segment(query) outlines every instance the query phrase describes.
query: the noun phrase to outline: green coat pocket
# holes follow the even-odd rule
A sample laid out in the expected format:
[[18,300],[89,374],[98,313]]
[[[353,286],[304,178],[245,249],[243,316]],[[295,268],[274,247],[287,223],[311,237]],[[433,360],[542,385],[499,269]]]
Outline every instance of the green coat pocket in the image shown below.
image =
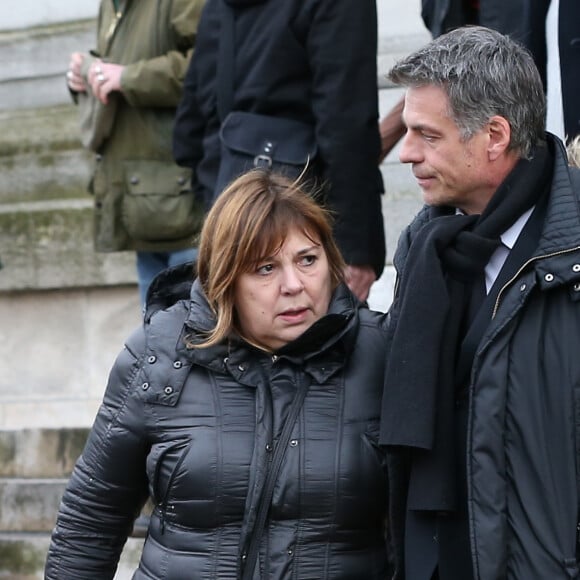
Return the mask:
[[203,204],[196,200],[190,184],[190,170],[171,163],[160,161],[138,160],[139,161],[124,161],[124,176],[126,189],[122,206],[123,222],[128,233],[134,240],[153,241],[171,241],[196,236],[201,229],[204,217]]

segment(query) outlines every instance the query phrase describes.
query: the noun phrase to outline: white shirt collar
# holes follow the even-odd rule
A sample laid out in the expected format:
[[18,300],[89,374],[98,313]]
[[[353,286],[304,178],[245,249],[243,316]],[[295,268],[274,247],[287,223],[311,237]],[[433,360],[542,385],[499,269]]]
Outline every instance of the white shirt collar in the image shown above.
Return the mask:
[[515,223],[506,230],[500,237],[501,240],[504,245],[511,250],[514,246],[517,240],[533,211],[535,206],[525,212],[517,219]]

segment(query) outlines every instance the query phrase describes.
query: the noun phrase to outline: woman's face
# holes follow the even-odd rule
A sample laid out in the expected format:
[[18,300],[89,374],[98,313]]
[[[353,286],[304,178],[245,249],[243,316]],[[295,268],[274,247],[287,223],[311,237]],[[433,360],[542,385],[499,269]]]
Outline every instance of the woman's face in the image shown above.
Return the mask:
[[270,351],[276,350],[298,337],[316,321],[327,313],[332,290],[330,269],[325,251],[316,237],[314,242],[297,229],[291,229],[288,234],[281,248],[275,255],[263,258],[254,270],[242,274],[237,281],[235,291],[235,307],[241,332],[246,339]]

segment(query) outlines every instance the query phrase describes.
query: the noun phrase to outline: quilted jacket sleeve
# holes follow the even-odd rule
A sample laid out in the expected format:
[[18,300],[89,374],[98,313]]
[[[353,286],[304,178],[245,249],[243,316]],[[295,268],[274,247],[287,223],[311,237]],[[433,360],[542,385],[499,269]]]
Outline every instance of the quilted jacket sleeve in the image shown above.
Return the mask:
[[47,558],[45,573],[45,580],[106,580],[114,577],[119,557],[133,523],[147,497],[145,462],[147,446],[143,433],[142,411],[134,384],[144,349],[144,333],[140,330],[134,334],[118,357],[111,372],[104,398],[82,454],[77,462],[62,499]]

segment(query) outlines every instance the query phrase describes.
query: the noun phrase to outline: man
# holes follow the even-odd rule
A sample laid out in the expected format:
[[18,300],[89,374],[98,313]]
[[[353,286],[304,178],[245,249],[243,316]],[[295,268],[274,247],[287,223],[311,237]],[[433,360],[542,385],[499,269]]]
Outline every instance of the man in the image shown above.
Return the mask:
[[580,174],[568,166],[562,142],[544,131],[545,101],[540,76],[528,51],[504,35],[483,27],[466,27],[445,34],[395,65],[388,77],[406,89],[403,117],[407,130],[400,151],[401,162],[410,163],[427,204],[402,234],[394,260],[399,277],[390,316],[390,341],[380,441],[390,449],[391,523],[398,579],[484,580],[577,577],[577,470],[580,429]]

